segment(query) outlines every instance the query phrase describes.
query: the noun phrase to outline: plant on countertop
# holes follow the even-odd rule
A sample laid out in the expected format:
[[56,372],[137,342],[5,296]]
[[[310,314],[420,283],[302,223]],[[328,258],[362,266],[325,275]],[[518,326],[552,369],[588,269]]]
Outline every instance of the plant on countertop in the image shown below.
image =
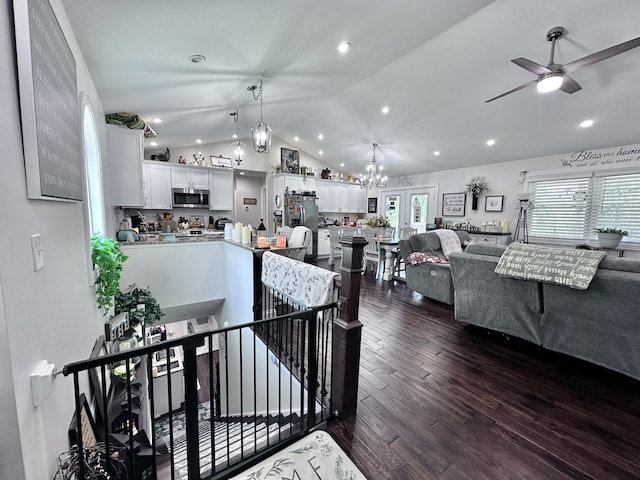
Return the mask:
[[615,234],[623,236],[628,236],[628,232],[624,230],[618,228],[612,227],[600,227],[595,229],[594,230],[595,233],[604,233]]
[[486,181],[481,177],[472,177],[466,185],[466,192],[475,195],[481,195],[484,191],[488,190],[488,185]]
[[92,262],[94,267],[95,276],[96,301],[98,308],[102,309],[103,313],[107,314],[109,310],[114,304],[114,297],[120,293],[119,286],[123,263],[129,258],[120,250],[119,244],[115,240],[108,237],[103,237],[98,233],[94,233],[91,237]]
[[372,217],[368,218],[365,220],[365,224],[367,227],[374,228],[385,228],[390,227],[390,225],[389,221],[386,217],[382,216],[377,216],[379,217]]
[[135,331],[135,327],[142,324],[148,326],[153,324],[160,320],[164,315],[157,301],[148,289],[137,287],[134,283],[127,288],[127,290],[116,295],[115,300],[115,313],[118,314],[125,312],[129,312],[129,328],[124,335],[132,335]]

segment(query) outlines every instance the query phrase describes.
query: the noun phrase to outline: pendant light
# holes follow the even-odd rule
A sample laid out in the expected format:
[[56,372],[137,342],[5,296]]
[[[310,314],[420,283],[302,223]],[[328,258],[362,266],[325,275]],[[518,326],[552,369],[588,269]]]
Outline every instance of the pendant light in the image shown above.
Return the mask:
[[265,153],[269,151],[271,140],[271,129],[267,124],[263,122],[263,83],[262,76],[260,76],[260,80],[258,85],[253,85],[246,88],[253,93],[254,100],[260,100],[260,122],[251,127],[254,149],[257,153]]
[[237,105],[236,107],[236,111],[229,114],[234,117],[234,122],[236,125],[236,142],[233,142],[231,145],[235,147],[233,153],[234,159],[239,167],[242,162],[246,147],[244,143],[240,142],[239,129],[239,113]]

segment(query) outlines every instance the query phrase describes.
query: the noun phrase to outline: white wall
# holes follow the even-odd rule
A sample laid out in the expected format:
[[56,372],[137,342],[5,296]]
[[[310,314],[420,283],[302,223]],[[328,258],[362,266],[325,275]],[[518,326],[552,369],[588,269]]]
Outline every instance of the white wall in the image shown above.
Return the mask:
[[[442,211],[442,194],[448,193],[464,192],[466,183],[474,176],[482,176],[488,183],[490,189],[480,197],[477,211],[471,210],[471,197],[467,196],[465,217],[443,217],[443,221],[450,220],[454,222],[465,221],[468,217],[473,225],[479,226],[484,222],[506,218],[510,223],[511,233],[515,229],[520,207],[518,199],[523,197],[523,185],[520,181],[522,172],[533,172],[561,170],[565,173],[590,169],[603,170],[624,167],[636,167],[640,172],[640,152],[633,152],[640,149],[640,144],[635,145],[617,146],[598,150],[569,152],[550,156],[517,160],[474,167],[455,169],[403,177],[396,177],[389,180],[387,190],[395,190],[399,188],[412,188],[430,184],[438,184],[438,217]],[[484,212],[484,195],[504,195],[503,211],[498,213]]]
[[[265,177],[235,176],[235,202],[236,222],[240,222],[245,225],[250,224],[254,228],[259,227],[261,217],[266,221],[266,215],[271,215],[272,213],[263,208],[261,189],[265,184]],[[252,198],[258,202],[254,205],[244,205],[244,198]],[[263,210],[265,213],[263,217]]]
[[[67,430],[72,416],[72,380],[61,375],[57,377],[52,396],[36,409],[32,404],[29,377],[38,362],[44,358],[61,369],[65,364],[88,357],[96,337],[102,332],[102,320],[95,306],[95,295],[89,284],[88,246],[82,202],[60,202],[27,199],[15,55],[16,51],[11,2],[0,2],[0,101],[3,113],[3,127],[0,131],[3,159],[3,173],[0,177],[0,199],[4,208],[2,234],[0,238],[0,277],[3,292],[4,314],[0,314],[0,356],[3,366],[0,409],[2,421],[0,478],[39,480],[53,477],[57,455],[68,448]],[[92,81],[59,0],[51,0],[52,5],[76,60],[78,92],[87,91],[95,111],[103,153],[106,157],[106,131],[100,120],[104,113]],[[44,268],[36,273],[33,269],[29,235],[40,233],[44,250]],[[109,188],[106,184],[107,202]]]

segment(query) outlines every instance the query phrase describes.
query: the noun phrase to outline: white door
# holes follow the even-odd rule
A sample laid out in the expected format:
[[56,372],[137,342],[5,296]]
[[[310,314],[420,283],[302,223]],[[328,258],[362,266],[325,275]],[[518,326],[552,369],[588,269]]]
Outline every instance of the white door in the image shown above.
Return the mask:
[[383,191],[383,207],[382,214],[388,218],[391,226],[395,228],[396,235],[400,228],[406,226],[417,228],[418,232],[424,232],[427,228],[427,224],[434,223],[434,219],[437,214],[437,186],[427,186],[420,188],[415,188],[403,190]]

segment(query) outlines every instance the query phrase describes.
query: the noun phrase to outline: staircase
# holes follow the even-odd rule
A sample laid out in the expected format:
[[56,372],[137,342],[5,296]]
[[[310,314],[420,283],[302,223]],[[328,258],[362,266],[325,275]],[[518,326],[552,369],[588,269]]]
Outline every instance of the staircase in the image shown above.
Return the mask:
[[[233,417],[216,419],[213,423],[213,434],[211,421],[207,419],[201,420],[198,427],[199,437],[199,461],[201,478],[231,466],[257,451],[275,443],[284,438],[288,437],[296,425],[299,417],[293,414],[293,418],[288,417],[280,418],[269,416],[246,417]],[[173,445],[167,432],[163,435],[159,433],[157,438],[158,444],[164,443],[170,458],[166,467],[158,471],[158,478],[171,478],[171,458],[173,462],[175,479],[180,480],[187,480],[187,450],[186,433],[183,429],[174,427]],[[215,447],[212,452],[212,440]]]

